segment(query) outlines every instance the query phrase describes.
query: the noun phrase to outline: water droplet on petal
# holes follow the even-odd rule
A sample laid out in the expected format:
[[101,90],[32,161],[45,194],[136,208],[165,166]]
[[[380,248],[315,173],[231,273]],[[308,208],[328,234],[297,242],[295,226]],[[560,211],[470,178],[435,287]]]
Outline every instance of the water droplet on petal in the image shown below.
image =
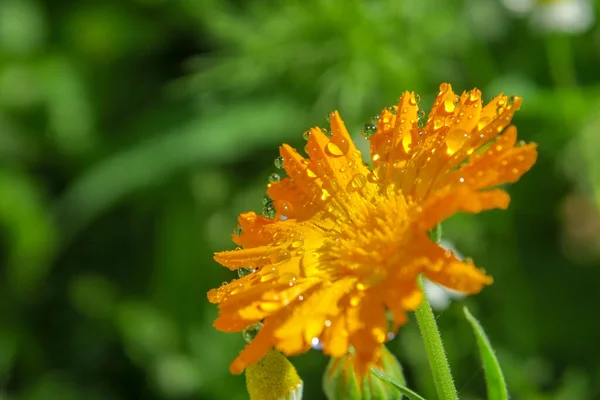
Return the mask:
[[332,137],[332,132],[328,130],[325,128],[321,128],[322,133],[327,137],[330,138]]
[[246,342],[249,343],[254,339],[260,330],[263,324],[259,323],[249,325],[243,329],[243,337]]
[[481,96],[481,92],[478,89],[474,89],[470,91],[469,95],[469,99],[472,103],[473,102],[480,100]]
[[328,142],[326,146],[326,150],[328,154],[335,157],[339,157],[344,155],[344,153],[335,143],[331,142]]
[[284,158],[280,156],[276,158],[275,157],[274,163],[275,167],[279,169],[282,169],[284,166]]
[[334,195],[339,191],[339,183],[334,179],[328,179],[323,182],[323,186],[328,190],[328,192]]
[[311,133],[309,132],[311,131],[305,131],[303,134],[303,136],[304,140],[308,140]]
[[448,113],[453,113],[455,109],[456,105],[455,107],[454,101],[453,103],[452,100],[448,99],[444,101],[444,110]]
[[369,139],[377,130],[377,126],[373,124],[366,124],[361,131],[361,134],[365,139]]
[[438,130],[445,126],[445,118],[440,116],[436,116],[434,119],[434,124],[433,126],[434,130]]
[[320,341],[319,338],[315,337],[311,339],[311,347],[316,350],[321,351],[323,348],[323,346]]
[[304,239],[300,237],[299,237],[292,241],[291,246],[292,249],[296,249],[300,247],[304,244]]
[[233,231],[234,235],[239,236],[241,235],[243,230],[241,226],[237,226]]
[[490,118],[486,117],[484,117],[478,122],[477,127],[477,129],[480,131],[484,129],[491,121]]
[[281,178],[280,177],[277,173],[274,173],[269,176],[268,181],[271,183],[279,182]]
[[237,271],[238,276],[241,278],[255,272],[255,269],[249,268],[239,268]]
[[466,131],[457,129],[451,131],[447,133],[445,140],[447,148],[446,152],[448,155],[452,155],[462,147],[468,137],[468,133]]
[[267,218],[271,219],[275,218],[276,214],[276,210],[272,203],[268,203],[270,204],[265,205],[262,212],[262,215]]
[[351,183],[353,188],[357,190],[361,189],[366,185],[367,181],[366,177],[362,174],[358,173],[353,176]]

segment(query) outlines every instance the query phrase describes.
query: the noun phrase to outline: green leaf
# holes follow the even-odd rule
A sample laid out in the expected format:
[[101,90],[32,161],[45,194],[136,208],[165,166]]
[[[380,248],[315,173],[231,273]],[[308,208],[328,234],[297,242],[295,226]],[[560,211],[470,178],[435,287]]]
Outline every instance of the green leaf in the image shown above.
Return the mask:
[[481,325],[469,311],[465,306],[464,308],[464,312],[467,319],[471,325],[475,334],[481,357],[485,373],[485,378],[487,383],[488,399],[491,400],[507,400],[509,397],[504,377],[494,351]]
[[412,400],[425,400],[424,398],[415,392],[403,385],[394,381],[394,380],[385,374],[374,368],[371,369],[372,373],[384,382],[388,383],[397,389],[401,393],[405,396]]
[[439,244],[442,238],[442,227],[441,223],[428,232],[429,236],[432,241]]

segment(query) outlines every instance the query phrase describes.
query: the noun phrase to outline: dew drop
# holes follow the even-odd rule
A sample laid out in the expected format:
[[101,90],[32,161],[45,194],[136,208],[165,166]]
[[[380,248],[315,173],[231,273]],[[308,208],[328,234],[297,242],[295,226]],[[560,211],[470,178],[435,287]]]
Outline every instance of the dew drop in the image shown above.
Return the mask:
[[446,83],[442,83],[441,85],[440,83],[439,89],[440,93],[443,93],[447,91],[448,89],[448,84]]
[[307,176],[312,179],[318,178],[317,177],[316,173],[312,170],[310,169],[306,169]]
[[438,130],[445,126],[445,118],[440,116],[436,116],[434,119],[434,124],[433,126],[434,130]]
[[457,129],[449,132],[448,133],[445,140],[447,147],[446,151],[448,155],[452,155],[462,147],[468,137],[468,133],[466,131]]
[[241,235],[243,230],[241,226],[236,226],[238,227],[235,227],[233,231],[234,235],[239,236]]
[[456,106],[455,105],[450,99],[448,99],[444,101],[444,110],[448,113],[453,113],[455,109]]
[[315,337],[311,339],[311,347],[316,350],[321,351],[323,348],[323,346],[320,341],[319,338]]
[[249,325],[243,329],[243,337],[246,342],[249,343],[254,339],[260,330],[263,324],[259,323]]
[[329,320],[325,320],[324,323],[324,324],[326,327],[330,327],[332,324],[333,323]]
[[331,138],[332,136],[332,132],[328,130],[325,128],[321,128],[321,131],[326,137]]
[[282,169],[284,166],[284,158],[280,156],[276,158],[275,157],[274,164],[277,169]]
[[272,203],[268,203],[270,204],[265,205],[262,212],[262,215],[267,218],[271,219],[275,218],[276,214],[276,210]]
[[339,190],[339,184],[337,180],[333,179],[328,179],[323,183],[325,188],[330,193],[333,195],[335,195]]
[[366,124],[361,131],[361,134],[365,139],[369,139],[372,135],[376,133],[377,129],[377,126],[373,124]]
[[266,193],[263,197],[262,202],[263,206],[267,205],[272,202],[272,198],[267,194]]
[[274,173],[269,176],[268,181],[271,183],[275,183],[280,181],[281,180],[280,176],[276,173]]
[[477,125],[477,129],[480,131],[484,129],[491,121],[488,117],[484,117],[479,121]]
[[292,249],[297,249],[301,247],[304,243],[304,239],[300,237],[299,237],[292,241],[291,246]]
[[387,108],[386,106],[386,110],[393,115],[396,115],[397,113],[397,112],[396,108],[392,106],[388,106]]
[[304,140],[308,140],[310,136],[311,132],[310,134],[310,130],[309,132],[308,130],[303,133],[303,138]]
[[367,181],[366,177],[362,174],[358,173],[353,176],[351,183],[354,189],[358,190],[362,188],[366,185]]
[[475,89],[473,90],[471,90],[469,94],[469,99],[472,103],[473,102],[480,100],[481,96],[481,92],[479,90]]
[[326,146],[326,152],[330,155],[335,157],[339,157],[344,155],[344,152],[340,148],[339,146],[332,142],[328,142]]
[[255,269],[249,268],[239,268],[237,271],[238,277],[242,278],[243,277],[255,272]]

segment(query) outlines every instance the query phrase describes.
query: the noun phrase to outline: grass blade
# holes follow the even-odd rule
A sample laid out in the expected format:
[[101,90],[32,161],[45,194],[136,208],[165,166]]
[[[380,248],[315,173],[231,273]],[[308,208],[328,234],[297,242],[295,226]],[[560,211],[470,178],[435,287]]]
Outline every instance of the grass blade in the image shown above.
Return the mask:
[[380,379],[389,384],[393,386],[401,393],[405,396],[412,400],[425,400],[424,398],[415,392],[401,384],[396,382],[389,377],[378,370],[372,367],[372,373]]

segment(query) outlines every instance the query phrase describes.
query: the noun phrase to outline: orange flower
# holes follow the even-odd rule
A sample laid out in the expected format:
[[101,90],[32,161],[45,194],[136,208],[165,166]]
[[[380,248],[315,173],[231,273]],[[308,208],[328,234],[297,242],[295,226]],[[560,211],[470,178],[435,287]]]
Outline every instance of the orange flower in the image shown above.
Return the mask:
[[[536,162],[536,145],[516,145],[516,127],[508,125],[521,103],[521,98],[499,95],[484,107],[478,89],[455,96],[449,84],[443,84],[425,125],[418,121],[425,118],[414,93],[404,92],[397,106],[385,108],[378,117],[375,134],[370,135],[372,170],[362,159],[337,112],[330,113],[331,132],[315,128],[306,133],[308,159],[286,144],[279,150],[289,177],[269,184],[267,192],[274,202],[266,206],[274,218],[259,216],[252,212],[242,214],[232,240],[244,249],[215,253],[215,260],[233,270],[244,268],[254,272],[208,293],[209,301],[219,304],[220,315],[215,322],[216,328],[223,331],[243,331],[247,325],[263,321],[262,330],[229,366],[234,374],[257,361],[273,347],[287,355],[300,354],[318,343],[326,354],[340,358],[353,347],[358,365],[364,371],[379,359],[381,344],[407,320],[405,313],[417,308],[423,298],[416,281],[419,274],[450,288],[471,294],[478,292],[493,280],[471,263],[458,260],[453,253],[431,241],[427,233],[443,220],[460,211],[474,213],[493,208],[507,209],[510,196],[497,185],[516,181]],[[394,319],[389,327],[386,309]],[[374,125],[366,128],[366,136],[375,129]]]

